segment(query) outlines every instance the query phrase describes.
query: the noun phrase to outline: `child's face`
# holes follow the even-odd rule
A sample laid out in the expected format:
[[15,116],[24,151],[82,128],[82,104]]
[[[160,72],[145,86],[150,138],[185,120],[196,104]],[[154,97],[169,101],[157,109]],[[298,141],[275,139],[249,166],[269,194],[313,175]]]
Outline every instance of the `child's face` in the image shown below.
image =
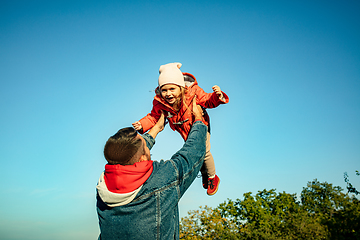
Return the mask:
[[167,84],[163,86],[162,86],[160,90],[162,96],[165,100],[167,102],[171,105],[172,105],[176,102],[177,98],[181,95],[181,90],[179,86],[172,84]]

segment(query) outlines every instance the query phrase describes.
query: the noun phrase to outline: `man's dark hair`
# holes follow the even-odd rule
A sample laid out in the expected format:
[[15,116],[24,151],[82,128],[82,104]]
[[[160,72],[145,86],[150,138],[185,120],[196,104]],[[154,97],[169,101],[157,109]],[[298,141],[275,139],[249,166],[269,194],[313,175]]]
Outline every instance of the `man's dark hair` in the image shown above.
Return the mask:
[[[116,134],[110,137],[106,143],[104,149],[104,155],[109,164],[113,164],[130,165],[137,161],[140,157],[142,155],[136,153],[144,154],[144,148],[141,139],[136,137],[138,136],[136,129],[130,127],[124,128],[119,130]],[[138,159],[131,159],[136,155]]]

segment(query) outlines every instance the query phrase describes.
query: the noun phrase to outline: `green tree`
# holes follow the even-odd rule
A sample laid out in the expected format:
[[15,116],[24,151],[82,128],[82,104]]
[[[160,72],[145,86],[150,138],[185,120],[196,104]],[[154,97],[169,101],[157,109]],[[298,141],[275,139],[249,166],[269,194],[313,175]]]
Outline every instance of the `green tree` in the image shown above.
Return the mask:
[[327,232],[325,227],[321,225],[319,219],[315,218],[302,209],[300,205],[296,200],[296,195],[283,192],[277,194],[273,188],[269,191],[265,190],[259,192],[253,197],[250,192],[244,194],[244,200],[240,200],[238,199],[234,202],[230,200],[220,205],[218,209],[222,210],[222,215],[227,218],[233,219],[238,221],[238,231],[242,239],[325,239],[327,235]]
[[233,222],[226,219],[221,216],[220,212],[217,208],[215,209],[206,206],[204,207],[200,207],[200,210],[188,211],[188,217],[182,218],[180,224],[180,239],[194,240],[199,239],[206,239],[210,240],[219,239],[224,239],[235,240],[239,239],[235,231],[232,230],[236,228]]
[[[348,193],[355,193],[353,194],[358,195],[360,192],[350,183],[349,178],[347,172],[345,172],[344,175],[344,179],[347,185]],[[359,176],[360,174],[360,172],[356,170],[355,172],[357,173],[355,174]]]
[[255,196],[250,192],[243,194],[243,200],[237,199],[235,201],[229,199],[215,208],[204,207],[199,210],[189,212],[189,216],[182,218],[180,227],[181,239],[244,239],[265,240],[278,239],[282,240],[293,239],[360,239],[359,231],[360,227],[360,204],[358,199],[354,195],[350,196],[342,191],[342,189],[326,182],[321,183],[315,179],[307,184],[303,189],[301,193],[300,201],[297,200],[296,194],[283,193],[276,193],[275,189],[259,191]]
[[315,179],[314,181],[308,183],[307,187],[303,188],[301,195],[301,201],[304,209],[311,214],[316,215],[320,218],[323,225],[328,227],[330,235],[330,239],[360,239],[360,235],[359,231],[360,227],[360,207],[359,200],[354,196],[350,196],[342,192],[342,188],[338,186],[334,187],[327,182],[321,183]]

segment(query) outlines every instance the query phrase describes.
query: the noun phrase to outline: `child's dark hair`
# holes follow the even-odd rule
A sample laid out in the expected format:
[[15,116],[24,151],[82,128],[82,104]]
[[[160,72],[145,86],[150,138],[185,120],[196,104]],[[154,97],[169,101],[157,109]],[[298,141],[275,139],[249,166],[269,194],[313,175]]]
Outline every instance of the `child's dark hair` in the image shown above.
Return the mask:
[[142,155],[144,152],[144,150],[142,142],[140,138],[137,138],[138,135],[136,130],[131,127],[127,127],[129,128],[124,128],[119,130],[116,134],[110,137],[106,143],[104,149],[104,155],[109,164],[113,164],[130,165],[134,163],[134,159],[132,159],[142,147]]

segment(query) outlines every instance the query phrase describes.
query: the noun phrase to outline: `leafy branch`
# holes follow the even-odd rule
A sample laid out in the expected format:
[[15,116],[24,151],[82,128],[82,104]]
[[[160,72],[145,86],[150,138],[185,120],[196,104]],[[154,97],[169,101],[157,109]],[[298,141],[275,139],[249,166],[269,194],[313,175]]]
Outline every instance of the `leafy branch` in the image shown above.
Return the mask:
[[[344,181],[346,182],[347,186],[346,188],[348,189],[348,193],[354,193],[356,195],[360,194],[360,193],[350,182],[349,177],[346,171],[344,174]],[[360,173],[357,169],[356,171],[356,175],[358,175],[359,177]]]

